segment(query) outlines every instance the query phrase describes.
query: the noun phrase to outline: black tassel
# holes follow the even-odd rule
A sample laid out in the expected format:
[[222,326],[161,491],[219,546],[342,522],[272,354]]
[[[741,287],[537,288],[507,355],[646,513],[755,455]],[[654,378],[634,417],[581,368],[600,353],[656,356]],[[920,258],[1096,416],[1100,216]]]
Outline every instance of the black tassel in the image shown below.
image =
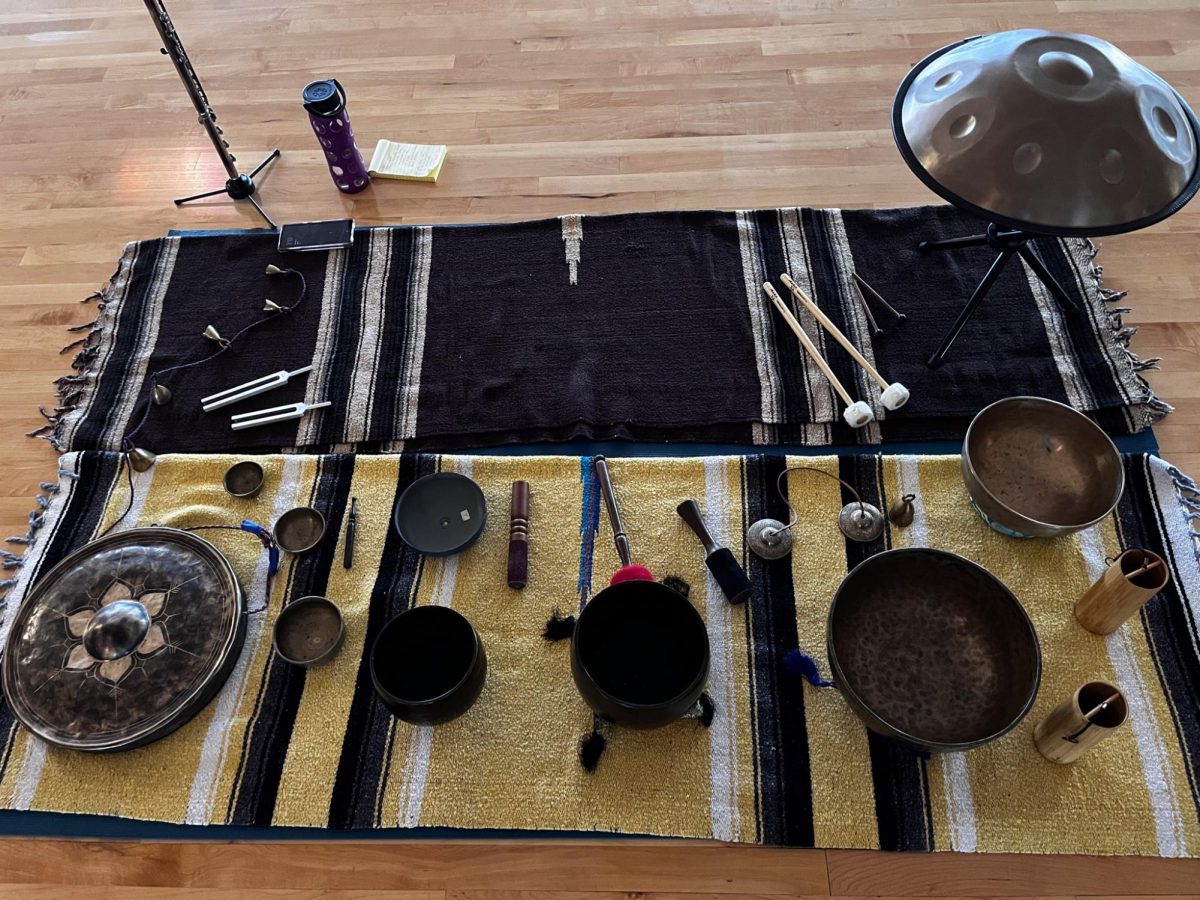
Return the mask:
[[677,592],[686,599],[690,596],[690,585],[684,580],[678,576],[670,575],[662,578],[661,583]]
[[706,728],[710,727],[715,715],[715,704],[709,695],[705,692],[699,697],[700,713],[697,718],[700,725]]
[[556,607],[547,621],[542,634],[544,639],[551,642],[560,641],[572,637],[575,628],[576,620],[574,615],[563,615],[562,610]]
[[593,729],[581,739],[579,747],[579,756],[581,765],[589,773],[595,773],[601,757],[607,745],[607,740],[599,730],[598,723],[594,722]]

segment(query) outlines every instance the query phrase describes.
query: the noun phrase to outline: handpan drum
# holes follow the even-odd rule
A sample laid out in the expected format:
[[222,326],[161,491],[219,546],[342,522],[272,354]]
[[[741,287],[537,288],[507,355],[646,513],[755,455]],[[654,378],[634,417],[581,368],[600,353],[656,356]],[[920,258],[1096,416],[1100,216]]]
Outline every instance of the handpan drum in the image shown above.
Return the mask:
[[3,659],[3,690],[14,715],[31,731],[53,744],[77,750],[107,752],[131,749],[164,737],[194,716],[220,689],[240,655],[246,628],[245,600],[229,562],[214,546],[192,533],[164,527],[136,528],[93,541],[63,559],[34,586],[17,611]]

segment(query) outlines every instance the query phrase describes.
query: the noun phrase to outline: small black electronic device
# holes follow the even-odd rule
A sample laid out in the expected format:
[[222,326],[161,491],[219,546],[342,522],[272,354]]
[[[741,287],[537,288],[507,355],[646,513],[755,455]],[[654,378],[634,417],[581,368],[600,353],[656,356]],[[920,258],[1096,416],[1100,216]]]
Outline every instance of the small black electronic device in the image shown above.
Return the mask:
[[279,252],[291,252],[325,250],[350,247],[352,243],[355,224],[353,219],[306,222],[286,224],[281,227],[279,232],[278,247]]

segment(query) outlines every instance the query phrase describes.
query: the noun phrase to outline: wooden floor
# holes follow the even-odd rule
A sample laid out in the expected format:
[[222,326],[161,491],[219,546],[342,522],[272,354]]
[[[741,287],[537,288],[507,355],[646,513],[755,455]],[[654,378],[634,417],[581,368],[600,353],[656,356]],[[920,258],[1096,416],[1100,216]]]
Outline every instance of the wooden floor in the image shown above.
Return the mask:
[[[1028,25],[1090,32],[1114,40],[1200,106],[1200,17],[1195,0],[437,0],[429,2],[294,0],[283,6],[256,0],[179,0],[169,5],[241,163],[250,165],[274,146],[284,155],[261,185],[262,201],[281,222],[352,215],[360,224],[497,220],[577,212],[792,205],[885,206],[923,203],[933,199],[902,164],[890,140],[887,115],[894,88],[908,68],[929,51],[962,36]],[[38,481],[52,477],[56,462],[47,444],[20,436],[38,425],[37,404],[52,405],[51,380],[66,370],[64,327],[93,315],[77,302],[108,278],[123,243],[178,227],[256,227],[251,209],[222,200],[178,210],[171,198],[221,185],[224,179],[142,5],[134,0],[0,0],[0,345],[4,466],[0,481],[0,534],[20,532]],[[0,892],[35,897],[92,897],[116,886],[128,897],[227,895],[234,888],[262,897],[402,894],[409,898],[608,897],[643,891],[658,896],[1004,896],[1183,895],[1200,893],[1200,861],[788,851],[702,844],[615,842],[181,844],[0,840]],[[1166,456],[1193,474],[1200,473],[1199,203],[1151,231],[1102,241],[1107,284],[1129,290],[1137,353],[1165,358],[1153,386],[1178,409],[1158,430]],[[367,149],[380,137],[449,144],[450,157],[438,186],[380,182],[356,198],[342,198],[330,182],[298,99],[304,82],[329,75],[344,82],[359,141]]]

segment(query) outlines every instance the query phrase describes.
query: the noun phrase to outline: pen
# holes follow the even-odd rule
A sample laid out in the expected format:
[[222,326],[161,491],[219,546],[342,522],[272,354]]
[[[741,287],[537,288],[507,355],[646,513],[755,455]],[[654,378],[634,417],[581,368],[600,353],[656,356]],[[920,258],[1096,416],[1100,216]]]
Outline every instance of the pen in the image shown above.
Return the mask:
[[357,497],[352,497],[350,509],[347,521],[343,563],[345,569],[351,569],[353,562],[357,522]]

